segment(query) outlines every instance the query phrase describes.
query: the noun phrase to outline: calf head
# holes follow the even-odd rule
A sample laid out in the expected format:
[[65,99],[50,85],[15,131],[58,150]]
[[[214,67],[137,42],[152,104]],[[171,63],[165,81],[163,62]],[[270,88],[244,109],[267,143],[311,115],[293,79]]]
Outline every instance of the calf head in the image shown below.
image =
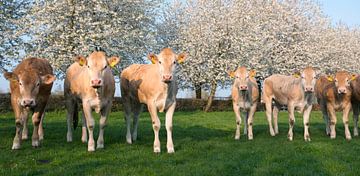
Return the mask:
[[316,81],[316,75],[317,75],[315,70],[311,67],[307,67],[300,73],[294,73],[295,77],[301,77],[302,84],[305,92],[308,93],[312,93],[314,92],[314,88]]
[[256,75],[256,71],[254,70],[247,71],[246,67],[242,66],[235,71],[229,71],[228,73],[230,77],[235,78],[234,84],[237,86],[240,91],[246,91],[248,90],[248,86],[249,78],[254,77]]
[[354,74],[352,75],[350,74],[346,71],[339,71],[333,76],[328,76],[328,81],[336,83],[335,84],[336,90],[338,94],[345,94],[349,91],[350,83],[350,82],[356,78],[356,75]]
[[18,101],[21,106],[26,107],[32,107],[36,106],[36,98],[39,92],[41,85],[48,85],[52,84],[55,79],[55,75],[49,74],[42,76],[38,75],[34,70],[30,69],[29,70],[25,70],[18,73],[17,74],[12,72],[5,72],[3,76],[13,84],[16,84],[19,89],[19,97]]
[[148,55],[148,58],[152,63],[157,65],[160,76],[163,82],[168,83],[172,81],[173,79],[173,74],[175,71],[176,63],[183,63],[186,58],[186,54],[184,53],[182,53],[178,55],[173,52],[170,48],[166,48],[162,50],[159,55],[151,54]]
[[82,56],[76,56],[75,61],[81,66],[86,68],[88,72],[90,79],[89,85],[94,88],[99,88],[103,86],[104,74],[107,70],[119,63],[120,59],[117,57],[106,58],[106,56],[104,52],[100,51],[95,51],[89,55],[87,59]]

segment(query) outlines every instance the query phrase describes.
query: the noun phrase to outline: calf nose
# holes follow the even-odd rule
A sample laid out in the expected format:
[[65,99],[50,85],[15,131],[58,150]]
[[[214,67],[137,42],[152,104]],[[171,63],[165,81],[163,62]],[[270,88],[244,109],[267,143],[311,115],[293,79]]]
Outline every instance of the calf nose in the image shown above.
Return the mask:
[[27,107],[32,107],[36,105],[35,102],[35,100],[33,99],[23,99],[21,103],[22,106]]
[[163,75],[163,80],[166,81],[170,81],[172,79],[172,75]]
[[307,92],[313,92],[314,90],[314,88],[312,87],[306,87],[305,90]]
[[241,85],[240,88],[240,90],[248,90],[248,89],[247,85]]
[[93,79],[95,80],[91,80],[92,87],[100,87],[101,86],[101,82],[103,82],[99,79]]
[[340,94],[346,93],[346,88],[339,88],[338,91],[339,95]]

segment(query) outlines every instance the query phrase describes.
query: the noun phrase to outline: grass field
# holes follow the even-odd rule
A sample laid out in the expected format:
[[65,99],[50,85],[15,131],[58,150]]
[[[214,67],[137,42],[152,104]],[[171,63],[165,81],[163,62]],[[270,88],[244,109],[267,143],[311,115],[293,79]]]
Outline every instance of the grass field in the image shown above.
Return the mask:
[[[339,117],[337,128],[337,138],[333,140],[326,136],[320,112],[312,112],[310,131],[312,142],[303,142],[303,128],[301,115],[297,114],[293,142],[287,140],[288,121],[286,112],[280,113],[279,124],[280,134],[275,137],[269,135],[267,123],[263,112],[255,113],[254,130],[254,141],[248,141],[246,136],[242,135],[239,141],[234,141],[235,123],[233,112],[176,112],[174,118],[173,136],[175,148],[175,154],[166,154],[166,131],[164,125],[164,114],[160,115],[162,123],[160,134],[162,154],[154,154],[152,149],[153,139],[153,133],[148,113],[142,113],[139,125],[139,137],[137,142],[131,145],[125,143],[125,127],[122,112],[115,112],[111,113],[105,133],[105,148],[92,153],[87,152],[87,145],[80,142],[81,134],[79,127],[74,133],[74,142],[66,143],[66,131],[65,112],[48,112],[44,123],[45,133],[45,139],[40,148],[32,149],[30,140],[23,142],[21,150],[11,151],[12,141],[15,131],[14,118],[12,113],[0,114],[0,175],[222,175],[356,175],[360,172],[360,141],[359,136],[350,141],[345,140],[343,122]],[[96,116],[96,128],[95,135],[97,140],[98,116]],[[30,132],[33,126],[29,122]]]

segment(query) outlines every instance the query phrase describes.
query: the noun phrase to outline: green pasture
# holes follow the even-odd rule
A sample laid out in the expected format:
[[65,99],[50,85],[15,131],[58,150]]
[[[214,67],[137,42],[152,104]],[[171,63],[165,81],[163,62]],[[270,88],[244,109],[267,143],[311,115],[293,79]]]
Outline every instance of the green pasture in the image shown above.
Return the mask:
[[[74,142],[66,143],[66,126],[65,111],[48,112],[44,121],[45,139],[40,148],[32,148],[30,140],[24,141],[20,150],[15,151],[11,150],[15,129],[13,113],[0,114],[0,175],[143,175],[147,176],[152,175],[212,175],[216,176],[233,175],[358,175],[360,171],[360,137],[355,137],[351,141],[347,141],[344,136],[344,128],[339,114],[337,128],[337,139],[331,140],[325,133],[325,128],[320,112],[312,112],[310,123],[311,142],[303,142],[303,125],[301,116],[297,113],[294,134],[294,142],[287,141],[288,120],[286,112],[280,112],[279,127],[280,134],[274,137],[270,136],[264,112],[256,112],[254,123],[254,141],[248,141],[246,136],[242,135],[240,140],[234,141],[235,125],[234,112],[214,112],[206,113],[198,111],[194,112],[175,112],[174,118],[173,137],[175,148],[175,154],[166,154],[166,134],[164,118],[164,114],[160,114],[162,125],[160,132],[161,154],[153,154],[153,134],[149,114],[145,113],[141,114],[139,125],[138,141],[131,145],[125,143],[125,126],[122,112],[112,112],[109,118],[108,125],[105,130],[105,149],[99,150],[92,153],[87,152],[87,145],[81,142],[81,131],[79,127],[74,133]],[[96,124],[95,135],[97,140],[99,117],[96,115]],[[29,121],[30,135],[32,134],[32,126]],[[350,120],[351,132],[353,127],[352,120]]]

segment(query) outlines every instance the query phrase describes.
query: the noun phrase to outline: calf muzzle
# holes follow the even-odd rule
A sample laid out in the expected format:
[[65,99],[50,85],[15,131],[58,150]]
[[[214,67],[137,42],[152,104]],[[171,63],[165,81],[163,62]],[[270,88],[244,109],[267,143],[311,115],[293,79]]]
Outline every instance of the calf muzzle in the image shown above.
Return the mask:
[[96,80],[91,80],[91,86],[94,88],[98,88],[102,86],[102,81],[99,79],[94,79]]
[[21,106],[26,107],[34,107],[36,104],[34,99],[23,99],[21,102]]

